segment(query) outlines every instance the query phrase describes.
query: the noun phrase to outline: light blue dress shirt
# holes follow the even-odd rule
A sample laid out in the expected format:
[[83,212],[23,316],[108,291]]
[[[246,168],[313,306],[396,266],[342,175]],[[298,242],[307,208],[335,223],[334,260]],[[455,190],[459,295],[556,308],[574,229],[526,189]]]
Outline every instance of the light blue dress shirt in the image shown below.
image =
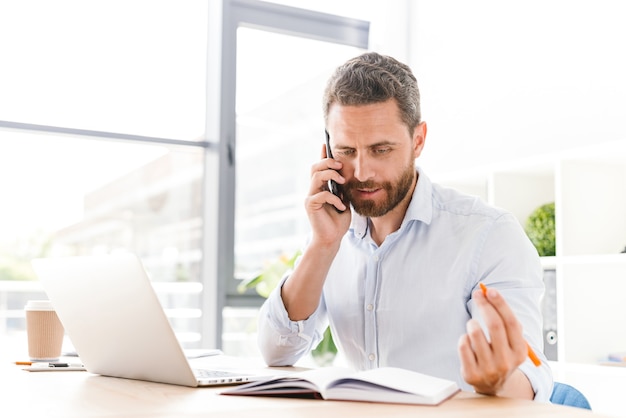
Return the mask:
[[367,219],[353,212],[351,225],[343,240],[326,279],[320,304],[315,313],[303,321],[289,321],[278,287],[263,304],[259,319],[259,345],[266,362],[271,365],[291,365],[315,347],[329,323],[338,348],[352,367],[358,370],[387,366],[400,367],[457,381],[462,389],[473,390],[462,378],[457,347],[460,336],[466,332],[466,322],[473,317],[480,319],[480,314],[473,302],[471,295],[480,282],[499,290],[523,325],[524,336],[542,360],[542,366],[536,367],[527,359],[520,367],[532,383],[536,400],[548,400],[552,390],[552,373],[543,354],[542,320],[540,302],[544,289],[541,265],[536,251],[514,216],[500,209],[489,206],[477,198],[434,184],[418,167],[419,179],[400,229],[389,235],[379,247],[370,237]]

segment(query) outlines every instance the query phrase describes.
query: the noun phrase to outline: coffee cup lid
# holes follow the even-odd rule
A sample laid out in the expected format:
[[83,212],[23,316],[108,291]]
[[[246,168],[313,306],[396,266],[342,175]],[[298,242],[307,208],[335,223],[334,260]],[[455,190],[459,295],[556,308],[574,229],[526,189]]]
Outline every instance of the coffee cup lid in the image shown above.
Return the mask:
[[49,300],[29,300],[31,301],[27,301],[25,308],[27,310],[53,310],[53,306]]

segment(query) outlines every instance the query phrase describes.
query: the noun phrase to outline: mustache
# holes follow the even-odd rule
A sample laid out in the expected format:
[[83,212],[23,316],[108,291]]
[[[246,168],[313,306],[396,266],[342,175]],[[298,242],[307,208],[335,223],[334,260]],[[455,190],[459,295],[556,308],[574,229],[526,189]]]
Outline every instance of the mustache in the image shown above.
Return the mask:
[[349,181],[348,183],[344,184],[344,188],[347,189],[371,189],[384,188],[386,187],[382,184],[377,183],[373,181],[367,181],[363,182],[355,181]]

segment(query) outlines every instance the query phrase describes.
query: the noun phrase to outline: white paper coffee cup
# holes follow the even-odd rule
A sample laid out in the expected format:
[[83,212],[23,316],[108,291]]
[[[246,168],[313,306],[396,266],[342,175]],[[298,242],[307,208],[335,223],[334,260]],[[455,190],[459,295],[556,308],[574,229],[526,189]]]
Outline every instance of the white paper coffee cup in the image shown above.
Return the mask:
[[32,300],[27,302],[25,308],[28,342],[28,351],[31,361],[57,361],[61,354],[64,333],[64,329],[50,301],[46,300]]

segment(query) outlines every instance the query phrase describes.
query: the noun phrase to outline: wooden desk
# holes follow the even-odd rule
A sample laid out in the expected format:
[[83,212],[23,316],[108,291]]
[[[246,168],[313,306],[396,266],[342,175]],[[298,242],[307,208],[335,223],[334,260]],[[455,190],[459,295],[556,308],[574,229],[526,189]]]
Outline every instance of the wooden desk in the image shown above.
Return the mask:
[[[0,335],[0,415],[14,418],[25,417],[52,417],[75,418],[102,417],[155,418],[172,417],[178,418],[191,417],[266,418],[296,417],[301,418],[400,417],[441,418],[462,417],[466,418],[503,417],[511,418],[522,417],[601,417],[586,410],[529,401],[490,397],[463,392],[438,406],[421,406],[261,397],[229,396],[220,395],[221,388],[194,388],[99,376],[86,372],[27,372],[13,362],[23,359],[26,352],[24,337],[6,338]],[[204,365],[208,365],[217,358],[209,358],[196,361]]]
[[14,417],[150,417],[213,417],[246,418],[253,417],[266,418],[295,417],[310,418],[351,417],[437,417],[441,418],[456,417],[549,417],[561,416],[569,418],[599,416],[585,410],[535,402],[483,396],[464,392],[436,407],[295,399],[230,396],[219,395],[221,388],[192,388],[99,376],[84,372],[44,372],[32,373],[24,371],[2,355],[0,367],[0,390],[2,415]]

